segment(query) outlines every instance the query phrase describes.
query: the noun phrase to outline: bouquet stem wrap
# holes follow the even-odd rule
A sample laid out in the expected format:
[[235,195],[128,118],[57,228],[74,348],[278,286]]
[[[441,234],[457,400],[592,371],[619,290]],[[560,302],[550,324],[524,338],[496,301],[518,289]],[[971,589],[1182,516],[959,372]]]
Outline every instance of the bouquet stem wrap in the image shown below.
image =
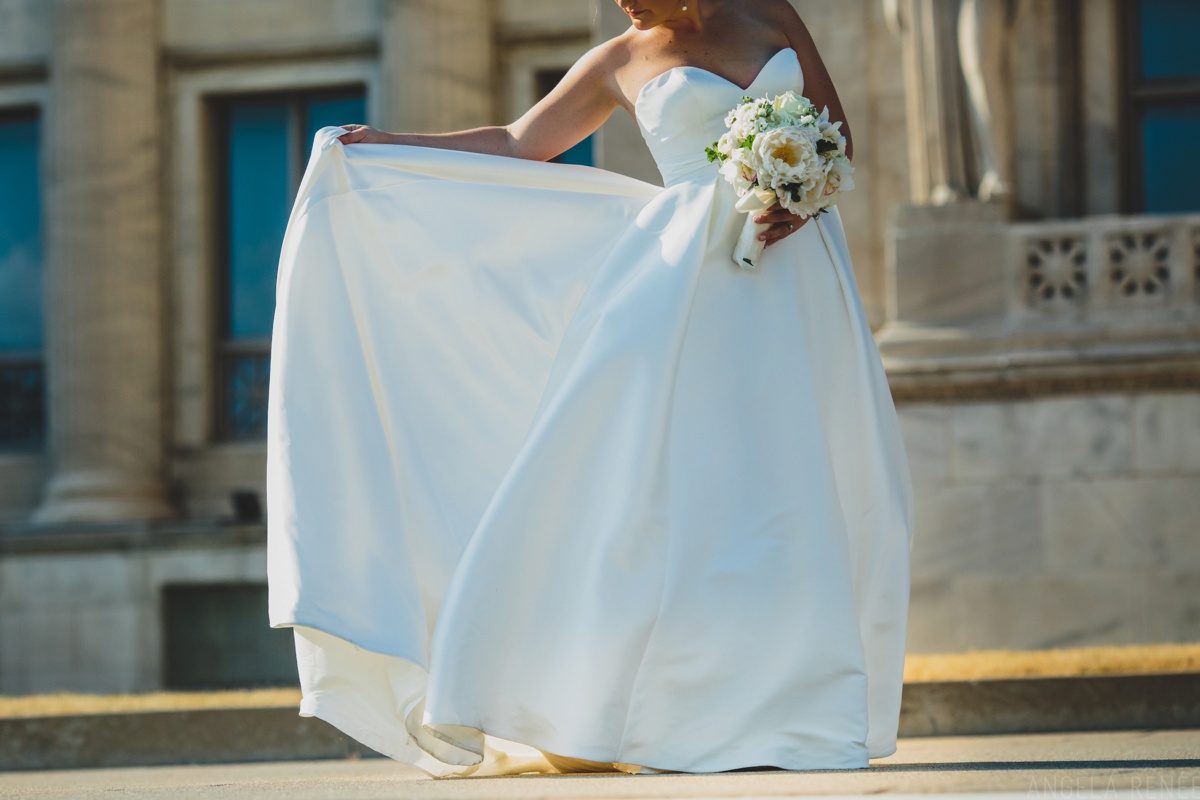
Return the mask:
[[749,214],[741,231],[732,255],[733,262],[742,269],[757,269],[760,259],[765,247],[765,242],[757,238],[759,234],[767,230],[770,226],[765,223],[755,223]]
[[735,205],[736,210],[745,214],[746,218],[732,255],[733,262],[742,269],[757,269],[766,243],[758,239],[759,235],[769,229],[770,223],[754,223],[754,216],[772,206],[778,199],[775,192],[755,187],[741,196]]

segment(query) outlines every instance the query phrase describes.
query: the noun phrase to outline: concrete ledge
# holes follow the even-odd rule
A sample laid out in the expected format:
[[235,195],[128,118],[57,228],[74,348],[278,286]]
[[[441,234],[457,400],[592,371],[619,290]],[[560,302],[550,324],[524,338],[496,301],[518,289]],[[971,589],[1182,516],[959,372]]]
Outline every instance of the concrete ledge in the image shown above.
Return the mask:
[[244,523],[220,519],[197,519],[193,520],[157,520],[110,523],[95,522],[49,523],[16,522],[0,523],[0,557],[7,555],[113,552],[204,547],[260,546],[266,543],[266,528],[263,522]]
[[[250,762],[379,756],[321,720],[300,717],[294,707],[128,713],[0,719],[0,770],[19,770]],[[1200,673],[1170,674],[909,683],[904,686],[899,734],[903,737],[1137,729],[1200,729]]]
[[957,735],[1147,729],[1173,729],[1200,728],[1200,673],[1100,676],[911,683],[904,685],[900,721],[900,737]]
[[250,762],[338,758],[379,755],[319,719],[300,717],[295,707],[272,708],[216,709],[0,719],[0,770],[54,769]]

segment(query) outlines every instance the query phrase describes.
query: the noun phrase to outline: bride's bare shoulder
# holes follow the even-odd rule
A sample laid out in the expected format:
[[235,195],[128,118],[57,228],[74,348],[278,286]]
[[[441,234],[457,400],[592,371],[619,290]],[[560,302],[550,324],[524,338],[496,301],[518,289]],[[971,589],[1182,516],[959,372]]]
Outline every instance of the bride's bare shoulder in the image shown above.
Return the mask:
[[602,81],[616,103],[631,109],[636,89],[657,71],[661,71],[662,54],[660,48],[655,48],[653,38],[645,36],[631,26],[624,32],[593,47],[584,57],[590,61],[595,78]]
[[741,39],[748,42],[779,42],[796,50],[802,57],[809,40],[807,30],[796,8],[787,0],[739,0],[723,7],[724,12],[729,16],[726,22],[727,27],[737,29],[743,32]]
[[802,65],[813,60],[816,55],[816,49],[810,33],[796,8],[787,0],[740,0],[739,10],[764,29],[772,31],[776,35],[782,33],[788,43],[797,53]]
[[800,20],[800,16],[797,10],[789,0],[743,0],[747,8],[755,10],[769,20],[773,22],[794,21]]
[[646,60],[652,49],[651,44],[646,36],[641,35],[632,26],[625,31],[597,45],[593,49],[597,58],[602,63],[608,74],[615,75],[624,68],[640,60]]
[[617,101],[623,94],[618,75],[635,57],[635,53],[638,43],[627,32],[594,45],[578,59],[572,71],[577,72],[579,80],[590,84],[597,88],[601,87]]
[[744,0],[746,4],[745,9],[775,30],[784,32],[792,42],[794,47],[800,41],[809,39],[808,31],[797,9],[787,0]]

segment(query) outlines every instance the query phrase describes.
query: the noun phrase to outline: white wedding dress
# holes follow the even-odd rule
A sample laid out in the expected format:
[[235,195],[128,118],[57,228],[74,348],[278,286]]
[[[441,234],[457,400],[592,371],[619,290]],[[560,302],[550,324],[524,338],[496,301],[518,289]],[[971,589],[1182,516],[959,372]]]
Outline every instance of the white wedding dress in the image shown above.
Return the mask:
[[549,771],[593,763],[631,771],[711,772],[745,767],[858,768],[896,748],[913,523],[910,475],[888,385],[859,297],[838,213],[821,216],[767,250],[758,271],[740,271],[729,257],[745,217],[734,210],[735,193],[704,156],[738,97],[803,89],[795,51],[779,50],[746,90],[703,68],[676,67],[649,81],[636,100],[637,120],[665,180],[664,188],[598,169],[420,147],[340,144],[338,127],[318,131],[281,254],[270,378],[267,478],[270,625],[294,627],[304,716],[317,716],[377,751],[437,775]]

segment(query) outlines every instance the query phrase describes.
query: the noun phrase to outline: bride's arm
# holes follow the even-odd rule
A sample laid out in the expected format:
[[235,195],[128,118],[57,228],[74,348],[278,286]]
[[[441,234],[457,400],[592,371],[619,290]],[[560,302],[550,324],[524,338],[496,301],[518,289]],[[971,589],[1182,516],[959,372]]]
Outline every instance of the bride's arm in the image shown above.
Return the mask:
[[818,109],[828,106],[831,121],[843,121],[840,131],[846,140],[846,156],[852,159],[853,147],[850,126],[828,71],[807,28],[794,8],[787,2],[772,3],[793,49],[797,52],[804,77],[804,95],[809,98]]
[[573,65],[554,89],[517,120],[505,126],[488,126],[453,132],[432,134],[410,133],[389,133],[361,125],[343,125],[349,132],[338,137],[344,144],[363,143],[382,143],[412,145],[474,152],[542,161],[553,158],[581,141],[601,126],[617,105],[612,67],[613,57],[611,44],[605,43],[591,49]]

